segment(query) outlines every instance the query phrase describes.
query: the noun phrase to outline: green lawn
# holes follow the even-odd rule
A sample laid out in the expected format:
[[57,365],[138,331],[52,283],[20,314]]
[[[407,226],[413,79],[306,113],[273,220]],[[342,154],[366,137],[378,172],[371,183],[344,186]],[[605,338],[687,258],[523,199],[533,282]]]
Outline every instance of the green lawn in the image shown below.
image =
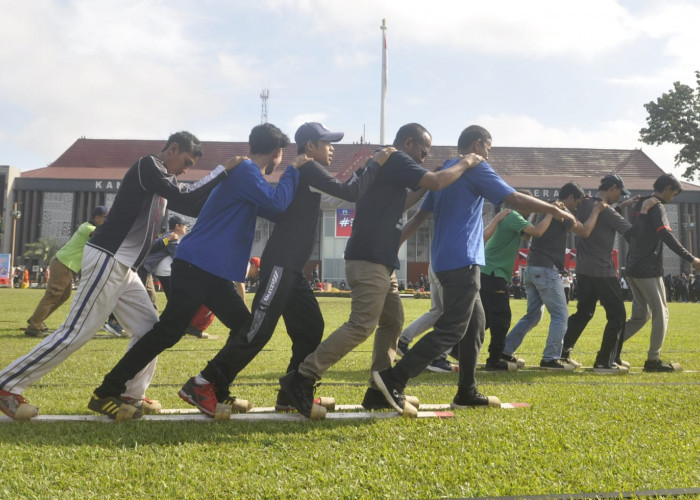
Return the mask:
[[[0,423],[0,492],[6,498],[93,498],[97,497],[210,498],[430,498],[655,490],[700,487],[700,335],[700,304],[671,304],[669,332],[662,353],[663,360],[680,362],[686,371],[672,374],[648,374],[640,372],[648,347],[649,325],[627,343],[622,357],[633,364],[631,374],[620,376],[596,375],[590,372],[555,374],[529,370],[515,374],[479,372],[480,391],[509,402],[531,402],[532,408],[511,410],[480,409],[458,412],[453,419],[391,419],[337,422],[261,423],[135,422],[120,424],[88,423]],[[97,337],[24,393],[45,414],[89,414],[86,405],[92,390],[126,350],[127,339]],[[149,395],[169,407],[187,407],[175,394],[188,377],[197,373],[222,345],[227,333],[218,321],[208,331],[220,338],[203,340],[188,337],[162,356]],[[239,377],[232,392],[258,406],[273,406],[279,376],[287,365],[290,345],[282,323],[269,345]],[[37,343],[20,331],[40,298],[42,291],[0,289],[0,363],[3,367]],[[339,404],[360,404],[367,383],[372,341],[360,346],[330,370],[317,394],[335,397]],[[457,374],[424,374],[412,381],[406,393],[418,395],[422,403],[448,403],[455,394]],[[600,341],[605,311],[599,310],[579,342],[574,358],[590,368]],[[518,353],[534,366],[539,362],[549,322],[548,315],[528,336]],[[338,298],[320,299],[328,334],[348,317],[350,300]],[[407,323],[429,309],[429,300],[404,299]],[[69,308],[66,304],[46,322],[56,328]],[[524,313],[525,300],[512,301],[515,322]]]

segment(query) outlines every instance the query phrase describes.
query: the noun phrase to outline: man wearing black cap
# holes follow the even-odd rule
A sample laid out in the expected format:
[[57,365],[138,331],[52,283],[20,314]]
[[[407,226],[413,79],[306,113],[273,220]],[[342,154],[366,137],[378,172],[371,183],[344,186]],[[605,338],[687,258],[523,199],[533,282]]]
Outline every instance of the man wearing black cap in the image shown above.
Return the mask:
[[[199,375],[216,388],[216,401],[225,401],[229,396],[229,387],[237,375],[262,349],[272,336],[280,317],[284,318],[286,330],[292,341],[292,355],[285,373],[294,370],[319,344],[323,335],[324,321],[317,301],[303,273],[304,267],[312,253],[317,233],[317,223],[320,213],[321,191],[346,201],[355,201],[373,181],[379,168],[392,152],[392,148],[377,153],[364,169],[359,170],[344,184],[328,173],[334,150],[332,143],[340,141],[345,135],[341,132],[332,132],[316,121],[300,125],[294,137],[299,152],[306,160],[299,169],[299,184],[291,204],[279,218],[259,260],[259,285],[252,303],[252,317],[235,335],[231,335],[226,344]],[[282,412],[295,409],[283,391],[279,391],[276,408]],[[193,384],[192,379],[182,389],[188,391],[187,386]]]
[[28,325],[25,331],[26,335],[32,337],[43,337],[49,333],[44,321],[70,297],[74,278],[80,272],[83,253],[85,245],[97,227],[101,226],[105,220],[109,211],[106,206],[97,206],[93,211],[91,221],[82,223],[67,242],[50,261],[49,268],[50,273],[45,294],[37,306],[35,311],[28,321]]
[[577,236],[576,241],[577,256],[576,267],[578,286],[578,297],[577,312],[569,317],[567,328],[563,343],[562,360],[571,364],[577,364],[570,357],[576,342],[584,329],[593,316],[598,299],[606,312],[607,323],[604,329],[602,343],[594,364],[594,372],[608,374],[628,372],[628,363],[616,360],[617,347],[626,317],[623,292],[612,261],[612,254],[616,233],[627,235],[634,226],[623,217],[620,210],[626,206],[634,204],[640,197],[631,198],[619,204],[616,209],[610,208],[623,195],[629,197],[630,193],[624,186],[622,179],[617,174],[609,174],[602,179],[596,196],[583,200],[578,210],[577,218],[584,223],[589,217],[596,202],[603,201],[608,205],[599,215],[595,226],[587,238]]

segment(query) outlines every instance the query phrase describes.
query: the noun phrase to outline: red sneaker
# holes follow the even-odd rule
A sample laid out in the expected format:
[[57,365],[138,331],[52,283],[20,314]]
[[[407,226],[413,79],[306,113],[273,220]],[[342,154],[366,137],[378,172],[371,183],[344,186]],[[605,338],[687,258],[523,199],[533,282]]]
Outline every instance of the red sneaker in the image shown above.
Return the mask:
[[215,416],[217,401],[214,384],[210,383],[204,384],[198,384],[193,376],[185,383],[178,393],[179,397],[200,409],[200,411],[211,417]]

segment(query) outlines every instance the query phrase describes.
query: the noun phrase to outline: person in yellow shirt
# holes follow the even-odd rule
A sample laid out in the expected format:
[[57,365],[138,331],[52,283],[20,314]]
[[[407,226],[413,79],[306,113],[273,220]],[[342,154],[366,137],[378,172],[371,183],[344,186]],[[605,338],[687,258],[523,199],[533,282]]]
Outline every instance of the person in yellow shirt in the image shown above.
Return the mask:
[[43,337],[51,333],[44,322],[55,310],[68,300],[71,294],[74,277],[80,272],[84,247],[96,228],[103,224],[109,211],[106,206],[97,206],[93,211],[92,220],[81,224],[68,241],[56,254],[49,263],[49,277],[46,287],[46,292],[28,321],[28,325],[25,330],[25,335],[32,337]]

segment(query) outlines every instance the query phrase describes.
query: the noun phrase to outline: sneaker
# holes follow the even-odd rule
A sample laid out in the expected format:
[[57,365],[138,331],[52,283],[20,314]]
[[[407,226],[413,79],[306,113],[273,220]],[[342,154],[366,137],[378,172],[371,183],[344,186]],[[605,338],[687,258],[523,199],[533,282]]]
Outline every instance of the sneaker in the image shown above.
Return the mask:
[[38,414],[38,409],[36,406],[30,405],[22,395],[9,392],[4,390],[0,390],[0,411],[1,411],[10,417],[16,420],[28,420],[34,417]]
[[[291,412],[296,411],[296,409],[289,398],[284,391],[278,389],[278,393],[275,405],[275,411],[280,412]],[[323,399],[332,399],[330,398],[322,398],[314,398],[314,403],[321,406],[325,406]],[[327,410],[331,410],[328,407]]]
[[397,354],[402,357],[405,356],[409,349],[409,344],[406,342],[399,340],[397,348]]
[[[370,387],[366,391],[361,406],[367,410],[382,410],[387,409],[392,410],[394,409],[388,402],[380,390]],[[405,395],[405,401],[413,406],[417,409],[421,406],[419,400],[416,396]]]
[[502,354],[501,355],[501,359],[507,361],[505,362],[515,363],[519,370],[520,369],[524,368],[524,367],[526,363],[525,360],[514,355],[509,355],[504,353]]
[[498,397],[492,396],[485,396],[476,391],[475,394],[467,396],[458,391],[458,393],[450,404],[451,408],[455,409],[459,409],[477,407],[481,407],[496,406],[500,407],[501,403]]
[[281,389],[298,412],[306,417],[311,419],[313,413],[313,418],[324,418],[314,413],[314,409],[320,406],[314,405],[315,381],[299,374],[297,370],[293,370],[279,379]]
[[575,367],[571,364],[563,363],[559,360],[554,360],[546,361],[542,360],[540,363],[540,367],[542,370],[561,371],[574,371]]
[[427,370],[432,372],[439,373],[450,373],[456,371],[454,365],[446,360],[446,359],[441,357],[435,359],[428,365]]
[[501,358],[502,359],[495,360],[488,358],[485,364],[485,371],[504,371],[509,372],[518,370],[518,366],[515,362],[511,362]]
[[37,338],[42,338],[48,336],[49,332],[48,330],[38,329],[32,327],[28,325],[25,329],[24,332],[26,336]]
[[132,420],[139,419],[143,416],[143,412],[139,409],[129,404],[119,397],[112,396],[104,398],[100,398],[94,393],[88,404],[88,409],[100,414],[105,415],[112,419],[122,420],[123,418],[119,415],[120,411],[127,414],[129,417],[123,420]]
[[677,363],[667,363],[659,359],[655,360],[649,360],[645,361],[643,369],[644,372],[669,372],[682,371],[681,365]]
[[622,360],[619,358],[618,357],[615,361],[616,364],[618,365],[629,369],[631,366],[631,364],[629,362]]
[[104,324],[102,330],[112,334],[118,337],[121,337],[123,333],[123,329],[121,325],[118,323],[109,321]]
[[629,373],[629,368],[621,366],[615,363],[611,365],[607,365],[603,363],[595,363],[593,369],[593,373],[606,374],[622,374]]
[[190,325],[185,330],[185,334],[194,336],[198,338],[205,339],[209,338],[209,334],[196,328],[195,327]]
[[178,392],[179,397],[196,407],[203,413],[211,417],[215,417],[216,407],[218,402],[215,393],[215,387],[213,383],[197,384],[195,377],[191,377]]
[[403,413],[405,404],[405,396],[401,387],[396,383],[391,375],[390,369],[384,369],[386,370],[372,372],[372,376],[375,383],[391,407],[400,413]]
[[135,407],[140,410],[145,414],[157,414],[161,412],[162,406],[159,401],[146,398],[140,399],[136,399],[124,396],[121,396],[121,399],[125,402]]
[[574,360],[571,357],[567,356],[565,357],[560,357],[559,361],[564,364],[573,366],[573,369],[577,369],[582,367],[582,364]]

